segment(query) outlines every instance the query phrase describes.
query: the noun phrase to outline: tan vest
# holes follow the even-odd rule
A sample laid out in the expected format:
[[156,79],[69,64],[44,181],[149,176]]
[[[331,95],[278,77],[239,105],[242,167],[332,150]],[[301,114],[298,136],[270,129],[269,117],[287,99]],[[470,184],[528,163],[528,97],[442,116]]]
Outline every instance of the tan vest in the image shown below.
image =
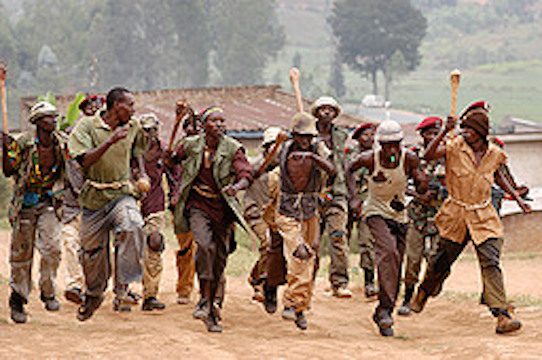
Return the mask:
[[[399,165],[393,169],[383,168],[380,163],[380,149],[376,149],[374,153],[374,170],[372,174],[367,177],[368,181],[368,197],[363,206],[363,215],[365,218],[376,215],[402,223],[407,223],[407,218],[405,196],[405,192],[407,184],[407,178],[404,167],[406,155],[406,151],[402,148],[401,152]],[[398,211],[392,208],[391,203],[395,198],[395,202],[403,203],[405,209]],[[381,171],[386,180],[381,182],[375,182],[374,179]]]

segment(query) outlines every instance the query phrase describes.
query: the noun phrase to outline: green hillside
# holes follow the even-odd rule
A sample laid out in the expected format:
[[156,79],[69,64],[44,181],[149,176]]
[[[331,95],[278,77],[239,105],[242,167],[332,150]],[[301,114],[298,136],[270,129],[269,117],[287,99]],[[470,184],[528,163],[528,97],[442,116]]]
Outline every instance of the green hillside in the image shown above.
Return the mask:
[[[542,122],[542,106],[539,100],[542,90],[542,27],[542,0],[535,0],[530,9],[529,20],[517,14],[505,13],[496,4],[483,6],[467,1],[459,1],[458,6],[445,6],[421,9],[428,20],[428,32],[421,49],[423,57],[421,66],[414,72],[402,77],[393,85],[391,97],[392,106],[423,113],[445,115],[449,110],[449,72],[457,67],[463,72],[459,92],[458,107],[462,107],[472,100],[485,99],[492,105],[492,119],[498,122],[508,115]],[[332,92],[328,86],[331,60],[333,56],[333,41],[330,29],[326,22],[330,4],[325,0],[284,0],[279,2],[279,19],[284,26],[287,34],[287,44],[274,63],[270,65],[267,74],[269,82],[279,82],[289,89],[287,74],[296,53],[301,54],[302,88],[305,96],[312,97]],[[371,84],[357,73],[346,70],[344,75],[348,91],[342,102],[358,103],[363,95],[371,92]]]

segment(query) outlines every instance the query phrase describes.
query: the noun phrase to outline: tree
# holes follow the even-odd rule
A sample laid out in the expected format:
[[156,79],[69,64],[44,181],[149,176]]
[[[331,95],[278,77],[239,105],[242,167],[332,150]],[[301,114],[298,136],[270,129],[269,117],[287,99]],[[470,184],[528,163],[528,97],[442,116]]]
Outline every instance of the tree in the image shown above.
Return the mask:
[[426,33],[427,21],[421,12],[412,6],[410,0],[340,0],[335,2],[328,20],[334,35],[338,41],[338,50],[343,62],[356,71],[369,78],[373,85],[373,93],[378,94],[377,76],[379,72],[386,74],[385,81],[393,78],[393,67],[391,61],[396,52],[401,53],[407,70],[412,71],[420,64],[421,56],[419,50],[420,44]]
[[263,71],[271,58],[275,57],[284,44],[285,40],[284,29],[278,22],[276,11],[276,0],[214,0],[209,8],[212,21],[212,29],[214,40],[214,64],[220,73],[222,85],[245,85],[263,82]]
[[330,74],[329,85],[334,91],[337,97],[343,97],[346,93],[346,87],[344,81],[343,68],[343,64],[341,61],[339,54],[335,53],[331,66],[331,70]]

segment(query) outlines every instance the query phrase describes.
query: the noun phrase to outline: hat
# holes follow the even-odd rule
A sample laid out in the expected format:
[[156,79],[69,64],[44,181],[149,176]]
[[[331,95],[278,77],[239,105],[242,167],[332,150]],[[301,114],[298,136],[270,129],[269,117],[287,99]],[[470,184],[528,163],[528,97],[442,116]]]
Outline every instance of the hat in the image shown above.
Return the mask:
[[146,130],[154,129],[158,130],[160,123],[160,122],[157,116],[153,113],[147,113],[140,116],[140,122],[142,126],[143,129]]
[[418,125],[415,130],[423,132],[425,130],[431,128],[440,128],[442,125],[443,121],[442,119],[438,117],[432,116],[433,117],[428,117],[421,121]]
[[274,142],[275,142],[278,136],[282,131],[282,129],[278,127],[270,127],[265,130],[263,134],[263,139],[262,146],[265,146]]
[[318,136],[318,132],[316,128],[316,122],[315,118],[311,115],[305,112],[300,112],[295,115],[292,120],[291,127],[291,134]]
[[476,109],[480,109],[485,112],[488,113],[490,109],[490,106],[486,101],[482,100],[481,101],[477,101],[472,103],[465,108],[461,113],[460,117],[459,115],[459,120],[466,116],[469,112]]
[[383,143],[396,142],[400,142],[403,138],[403,132],[401,126],[396,122],[392,120],[386,120],[379,125],[376,132],[376,138],[378,142]]
[[45,101],[41,101],[34,105],[30,110],[29,118],[29,122],[33,124],[42,117],[47,116],[52,116],[56,117],[58,114],[57,108],[50,103]]
[[500,148],[504,148],[505,143],[499,137],[495,137],[493,140],[494,143],[497,144]]
[[328,105],[332,107],[336,110],[337,114],[337,116],[341,113],[341,109],[338,103],[334,98],[327,96],[321,96],[311,105],[310,112],[313,116],[316,116],[317,110],[322,106]]
[[92,96],[88,96],[79,104],[79,108],[82,112],[84,109],[89,103],[94,102],[102,102],[103,100],[102,98],[97,96],[98,95],[90,95]]
[[359,125],[354,131],[352,134],[352,138],[354,139],[358,139],[363,132],[367,129],[373,129],[373,131],[376,127],[376,125],[372,123],[366,123]]

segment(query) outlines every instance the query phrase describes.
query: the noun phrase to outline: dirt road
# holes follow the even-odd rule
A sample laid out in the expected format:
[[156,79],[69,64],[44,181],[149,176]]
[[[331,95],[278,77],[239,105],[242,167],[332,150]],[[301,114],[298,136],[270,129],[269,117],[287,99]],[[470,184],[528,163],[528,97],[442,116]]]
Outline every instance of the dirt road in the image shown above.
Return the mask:
[[[167,303],[167,309],[161,313],[147,313],[135,308],[131,313],[118,314],[112,311],[110,294],[92,319],[82,324],[75,319],[76,307],[64,301],[59,312],[50,314],[44,310],[37,290],[32,291],[29,307],[30,319],[26,325],[14,325],[9,318],[8,299],[8,232],[0,232],[0,358],[110,358],[259,359],[417,359],[540,359],[542,355],[542,286],[539,281],[542,270],[542,256],[513,256],[503,261],[508,293],[518,306],[517,314],[524,324],[523,330],[512,336],[499,336],[495,334],[495,322],[486,309],[477,304],[479,286],[479,271],[477,263],[471,256],[457,263],[441,297],[431,300],[422,314],[406,318],[396,317],[396,338],[381,338],[370,318],[375,304],[364,299],[359,282],[349,285],[354,293],[353,299],[339,300],[326,296],[324,292],[327,282],[325,277],[318,278],[315,299],[308,315],[309,329],[304,332],[298,330],[293,323],[281,320],[279,312],[271,316],[266,314],[261,306],[250,301],[251,291],[245,278],[229,277],[227,296],[223,317],[224,334],[208,334],[202,322],[191,318],[193,305],[183,306],[175,304],[175,282],[174,253],[172,247],[165,253],[165,267],[160,298]],[[63,289],[62,267],[59,278],[59,289]]]

